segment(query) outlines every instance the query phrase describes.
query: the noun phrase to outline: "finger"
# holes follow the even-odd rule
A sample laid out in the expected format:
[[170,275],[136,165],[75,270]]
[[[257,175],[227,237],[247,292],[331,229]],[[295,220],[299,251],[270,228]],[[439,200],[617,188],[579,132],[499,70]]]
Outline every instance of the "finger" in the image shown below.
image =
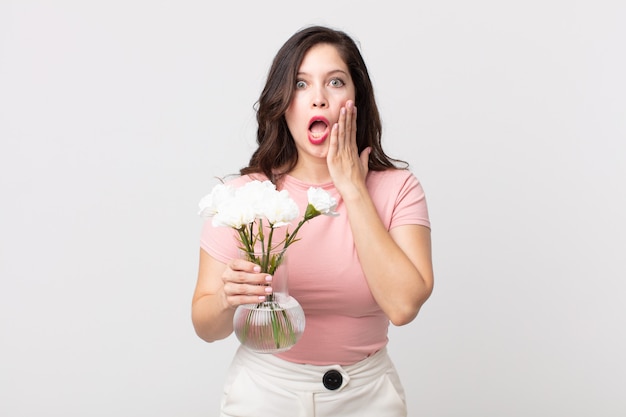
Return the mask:
[[236,258],[231,260],[228,264],[229,268],[234,271],[240,271],[244,272],[257,273],[261,271],[260,266],[252,262],[241,259]]
[[337,144],[337,148],[340,149],[344,148],[346,144],[346,123],[347,111],[345,107],[342,107],[340,110],[339,120],[338,121]]
[[252,285],[228,283],[224,287],[224,295],[225,293],[227,303],[232,307],[236,307],[242,304],[254,304],[265,301],[267,296],[273,292],[272,287],[263,285]]
[[357,107],[353,104],[353,108],[351,120],[351,131],[350,133],[352,137],[352,141],[356,148],[356,143],[357,123]]
[[225,284],[230,282],[243,284],[258,285],[265,284],[272,281],[271,275],[264,273],[260,273],[260,266],[252,262],[241,259],[233,259],[227,264],[227,268],[223,271],[222,280]]
[[331,130],[329,147],[327,159],[332,159],[337,152],[338,150],[338,139],[339,125],[340,124],[336,123],[332,126]]
[[253,273],[239,271],[235,271],[226,269],[222,277],[223,284],[232,283],[238,284],[257,285],[265,285],[272,282],[272,276],[268,274],[264,273],[252,272]]
[[227,297],[227,302],[232,308],[236,308],[240,305],[247,304],[257,304],[266,300],[266,296],[255,296],[249,295],[251,296],[237,296]]
[[269,285],[258,285],[242,284],[229,282],[224,284],[224,292],[227,297],[254,296],[258,297],[265,296],[273,292],[273,288]]
[[350,99],[346,104],[345,125],[344,129],[345,139],[345,147],[351,147],[356,145],[356,124],[355,126],[356,120],[355,114],[356,108],[353,103]]

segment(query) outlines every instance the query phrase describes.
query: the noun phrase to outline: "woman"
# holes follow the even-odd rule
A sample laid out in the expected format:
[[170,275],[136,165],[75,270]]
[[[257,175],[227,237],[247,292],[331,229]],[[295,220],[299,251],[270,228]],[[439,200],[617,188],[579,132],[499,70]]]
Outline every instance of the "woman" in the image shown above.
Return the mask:
[[[290,293],[301,303],[306,315],[306,329],[301,339],[292,349],[276,355],[258,354],[241,347],[234,358],[224,390],[221,416],[406,416],[405,393],[386,350],[388,322],[398,326],[411,322],[432,292],[433,284],[429,219],[423,190],[419,182],[408,169],[395,166],[400,162],[387,156],[381,148],[381,124],[367,68],[354,41],[343,32],[317,26],[303,29],[292,36],[279,51],[272,64],[265,87],[258,102],[258,148],[233,184],[240,185],[252,179],[270,179],[280,189],[286,189],[303,211],[307,201],[306,192],[309,186],[321,187],[337,198],[339,217],[317,219],[299,232],[300,241],[289,249],[290,264],[299,266],[290,270]],[[192,318],[197,334],[208,343],[225,338],[233,332],[233,314],[238,305],[258,302],[266,297],[265,285],[272,277],[256,272],[255,264],[239,259],[229,228],[213,228],[208,221],[202,232],[198,280],[193,299]]]

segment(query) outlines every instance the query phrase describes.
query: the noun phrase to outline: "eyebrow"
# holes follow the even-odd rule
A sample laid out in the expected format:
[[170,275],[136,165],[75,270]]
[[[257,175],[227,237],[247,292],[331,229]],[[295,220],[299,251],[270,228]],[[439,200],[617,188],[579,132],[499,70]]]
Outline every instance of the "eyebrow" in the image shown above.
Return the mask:
[[[348,73],[345,71],[340,69],[336,69],[330,71],[325,74],[326,77],[339,73],[345,75],[343,76],[348,76]],[[299,71],[296,75],[299,76],[310,76],[310,74],[306,72]]]

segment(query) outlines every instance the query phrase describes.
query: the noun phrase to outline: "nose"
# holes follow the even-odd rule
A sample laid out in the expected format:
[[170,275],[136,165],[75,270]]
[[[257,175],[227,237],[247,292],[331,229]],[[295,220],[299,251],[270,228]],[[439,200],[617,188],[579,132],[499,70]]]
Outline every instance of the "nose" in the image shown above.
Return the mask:
[[327,99],[321,90],[317,90],[314,95],[312,104],[314,108],[326,108],[328,105]]
[[327,107],[327,103],[325,99],[321,98],[316,98],[313,102],[313,107],[319,108],[323,108]]

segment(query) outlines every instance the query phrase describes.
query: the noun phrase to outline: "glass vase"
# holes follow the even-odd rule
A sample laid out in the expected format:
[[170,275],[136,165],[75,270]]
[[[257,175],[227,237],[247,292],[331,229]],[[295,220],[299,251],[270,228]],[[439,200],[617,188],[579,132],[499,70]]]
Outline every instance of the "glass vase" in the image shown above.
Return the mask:
[[241,256],[245,259],[255,263],[261,267],[261,272],[270,274],[273,278],[271,284],[273,292],[267,296],[265,301],[255,304],[240,305],[236,310],[233,321],[234,331],[241,344],[256,352],[263,353],[275,353],[287,351],[298,341],[304,332],[305,324],[305,318],[303,309],[296,299],[289,295],[288,284],[288,271],[287,254],[285,250],[262,252],[250,252],[242,251]]

